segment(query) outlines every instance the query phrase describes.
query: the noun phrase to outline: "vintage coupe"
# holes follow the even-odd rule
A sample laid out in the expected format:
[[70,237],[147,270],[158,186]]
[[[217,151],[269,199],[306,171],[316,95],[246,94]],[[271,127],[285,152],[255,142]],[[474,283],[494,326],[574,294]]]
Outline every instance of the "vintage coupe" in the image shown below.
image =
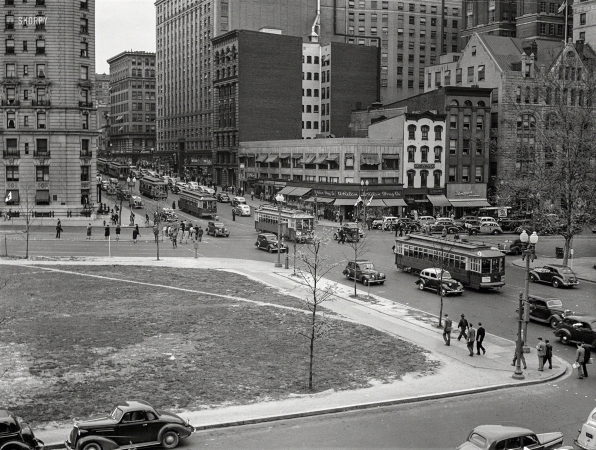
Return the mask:
[[[552,328],[557,328],[557,325],[567,316],[574,314],[572,311],[564,308],[562,303],[559,299],[553,298],[543,298],[536,296],[528,296],[528,303],[530,308],[529,313],[529,319],[539,322],[547,324]],[[515,312],[519,312],[517,308]]]
[[529,277],[531,282],[542,282],[550,284],[556,288],[564,286],[567,287],[574,287],[579,285],[579,282],[574,272],[567,266],[555,264],[547,265],[540,268],[535,268],[531,270]]
[[476,427],[469,435],[466,442],[459,446],[457,450],[489,450],[522,449],[526,448],[534,450],[561,449],[571,449],[574,447],[561,447],[563,444],[563,436],[561,432],[554,432],[537,434],[526,428],[512,426],[494,425],[482,425]]
[[384,284],[386,278],[385,274],[377,271],[372,262],[364,260],[358,260],[354,261],[349,261],[343,272],[347,279],[355,279],[361,282],[365,285],[376,284]]
[[67,450],[113,450],[121,448],[134,448],[160,445],[164,448],[169,449],[175,448],[181,439],[188,437],[196,430],[187,421],[172,413],[155,409],[147,403],[142,401],[126,401],[115,406],[109,416],[83,421],[76,421],[68,439],[65,443]]
[[12,413],[6,410],[0,409],[0,449],[15,450],[44,450],[44,443],[35,437],[33,432],[29,426],[23,422]]
[[575,445],[584,450],[596,450],[596,408],[594,408],[589,415],[587,420],[579,431],[579,435],[574,441]]
[[420,290],[428,289],[433,290],[442,296],[446,296],[451,294],[456,295],[461,295],[464,291],[463,285],[452,277],[448,271],[437,268],[428,268],[421,271],[419,279],[415,282]]

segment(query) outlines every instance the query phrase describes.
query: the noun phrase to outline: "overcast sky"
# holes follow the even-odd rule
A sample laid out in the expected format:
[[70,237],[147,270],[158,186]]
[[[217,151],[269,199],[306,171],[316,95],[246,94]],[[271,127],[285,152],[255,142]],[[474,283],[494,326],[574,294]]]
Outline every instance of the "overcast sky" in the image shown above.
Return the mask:
[[108,59],[126,50],[155,52],[155,11],[154,0],[96,0],[96,74],[109,73]]

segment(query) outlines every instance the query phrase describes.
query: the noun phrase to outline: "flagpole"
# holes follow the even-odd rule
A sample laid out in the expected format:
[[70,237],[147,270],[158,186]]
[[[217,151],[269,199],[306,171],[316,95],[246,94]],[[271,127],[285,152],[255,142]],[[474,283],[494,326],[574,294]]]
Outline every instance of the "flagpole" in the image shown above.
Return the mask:
[[568,23],[567,25],[568,19],[568,13],[567,9],[568,5],[566,0],[565,3],[565,7],[564,11],[565,17],[565,34],[564,32],[565,38],[565,45],[567,45],[568,38],[567,33],[568,35]]

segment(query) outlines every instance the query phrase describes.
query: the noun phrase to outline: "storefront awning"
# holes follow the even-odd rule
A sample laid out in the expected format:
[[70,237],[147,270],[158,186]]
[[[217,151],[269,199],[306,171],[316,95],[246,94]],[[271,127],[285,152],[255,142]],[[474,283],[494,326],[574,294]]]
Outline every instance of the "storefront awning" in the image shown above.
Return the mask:
[[322,197],[309,197],[308,199],[304,200],[305,202],[314,203],[316,198],[317,205],[318,204],[328,204],[332,203],[335,199],[334,198]]
[[449,199],[449,202],[455,207],[471,208],[476,207],[483,207],[490,206],[490,203],[485,199]]
[[283,153],[279,155],[280,160],[281,159],[285,159],[290,158],[291,154],[289,153]]
[[384,207],[386,206],[383,200],[381,199],[379,199],[373,198],[371,202],[370,200],[370,203],[366,202],[365,203],[367,207]]
[[432,206],[441,207],[449,207],[452,205],[451,204],[447,198],[443,195],[427,195],[428,200],[434,205]]
[[267,154],[261,154],[257,156],[256,161],[257,162],[265,162],[267,160],[268,156]]
[[327,159],[327,161],[339,163],[339,159],[340,155],[338,154],[330,154],[332,155],[328,155],[326,159]]
[[271,155],[269,155],[265,162],[268,163],[274,163],[278,161],[279,159],[279,155],[275,154]]
[[277,193],[284,195],[287,195],[295,189],[297,188],[294,186],[286,186],[281,190]]
[[407,205],[405,201],[402,199],[400,198],[396,199],[383,199],[384,204],[389,207],[394,207],[399,206],[406,207]]
[[327,159],[327,155],[320,155],[316,157],[313,163],[314,164],[320,164],[324,163]]
[[378,154],[368,153],[362,153],[360,156],[360,164],[369,165],[376,165],[380,164],[380,159]]
[[48,190],[37,190],[36,193],[35,198],[36,202],[49,202],[50,200],[50,195]]
[[307,154],[303,156],[303,157],[299,162],[299,164],[310,164],[315,160],[316,156],[316,154]]
[[352,198],[354,199],[335,199],[334,205],[337,206],[355,206],[358,200],[357,198]]
[[384,154],[382,155],[383,159],[394,160],[398,160],[400,158],[399,155],[400,154]]
[[[310,192],[313,188],[301,187],[295,187],[288,195],[295,197],[301,197],[305,195]],[[287,186],[286,188],[283,189],[287,189]]]

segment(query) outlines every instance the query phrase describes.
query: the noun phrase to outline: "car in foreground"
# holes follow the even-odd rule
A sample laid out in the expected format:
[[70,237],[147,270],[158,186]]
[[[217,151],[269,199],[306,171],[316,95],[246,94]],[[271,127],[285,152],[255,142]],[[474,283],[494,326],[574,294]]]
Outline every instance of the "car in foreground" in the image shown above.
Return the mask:
[[577,314],[566,316],[557,326],[556,330],[554,332],[555,336],[558,337],[563,344],[580,343],[587,343],[594,349],[596,349],[596,316],[592,315],[582,315]]
[[560,432],[554,432],[537,434],[526,428],[513,426],[495,425],[482,425],[474,428],[470,433],[465,443],[456,448],[459,450],[490,450],[525,449],[523,448],[544,450],[549,449],[559,449],[563,444],[563,434]]
[[349,279],[355,279],[365,285],[376,284],[383,284],[386,280],[385,274],[376,270],[373,263],[371,261],[363,260],[358,260],[354,261],[349,261],[342,273]]
[[439,268],[428,268],[420,271],[419,279],[415,282],[420,290],[424,290],[426,289],[433,290],[442,296],[453,295],[461,295],[464,291],[463,285],[458,281],[452,278],[451,274],[447,271]]
[[[528,297],[529,311],[529,319],[538,322],[547,324],[553,328],[556,328],[559,323],[566,317],[575,314],[571,311],[564,308],[561,300],[554,298],[544,298],[532,295]],[[518,312],[519,308],[515,310]]]
[[108,416],[84,421],[76,421],[68,439],[65,443],[67,450],[113,450],[121,448],[132,448],[159,445],[167,449],[174,449],[179,443],[180,439],[189,437],[195,430],[188,422],[177,415],[166,411],[157,410],[147,403],[142,401],[125,401],[115,406]]
[[225,192],[218,192],[216,196],[216,200],[221,203],[230,203],[230,199],[229,195]]
[[596,408],[594,408],[588,416],[587,420],[579,431],[579,435],[574,441],[575,445],[584,450],[596,450]]
[[210,221],[207,226],[207,234],[216,237],[218,236],[229,237],[230,233],[229,231],[222,222],[218,222]]
[[247,200],[243,197],[236,196],[231,199],[231,204],[233,207],[237,206],[241,204],[247,204],[246,201]]
[[567,266],[555,264],[547,265],[540,268],[535,268],[530,271],[529,277],[531,282],[541,282],[549,284],[556,288],[561,287],[574,287],[579,285],[579,282],[574,272]]
[[259,249],[265,250],[269,252],[269,253],[278,252],[278,248],[280,252],[283,253],[288,251],[288,247],[282,242],[279,247],[278,246],[278,240],[276,235],[272,233],[261,233],[257,236],[257,240],[255,246]]
[[233,207],[233,211],[235,215],[240,216],[250,216],[251,214],[251,210],[249,205],[245,204],[238,204],[237,206]]
[[0,409],[0,449],[13,450],[43,450],[45,445],[43,441],[35,438],[34,434],[30,427],[19,418],[9,411]]

